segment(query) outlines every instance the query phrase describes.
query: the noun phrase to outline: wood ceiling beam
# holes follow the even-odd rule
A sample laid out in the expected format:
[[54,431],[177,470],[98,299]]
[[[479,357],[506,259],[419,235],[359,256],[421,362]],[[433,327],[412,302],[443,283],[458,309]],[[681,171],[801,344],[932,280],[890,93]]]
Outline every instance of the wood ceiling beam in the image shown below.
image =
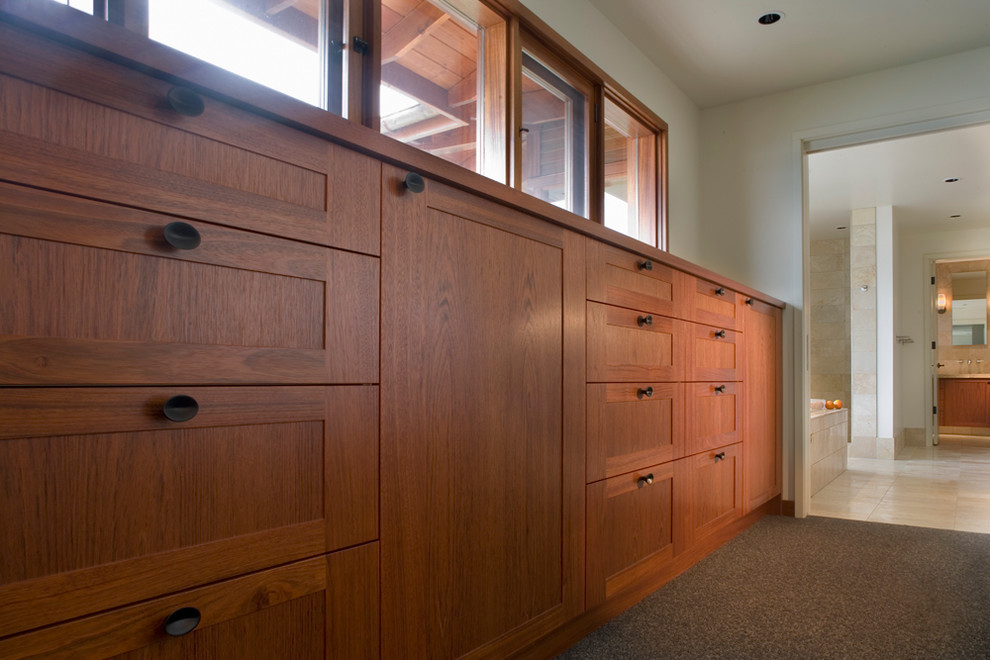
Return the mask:
[[473,107],[466,105],[451,107],[448,101],[448,90],[419,75],[397,63],[393,62],[382,66],[381,79],[383,83],[390,85],[442,113],[460,122],[469,123]]
[[419,4],[416,9],[401,19],[395,26],[382,36],[381,57],[383,64],[391,62],[401,57],[416,47],[419,43],[447,21],[450,16],[430,3],[424,1]]

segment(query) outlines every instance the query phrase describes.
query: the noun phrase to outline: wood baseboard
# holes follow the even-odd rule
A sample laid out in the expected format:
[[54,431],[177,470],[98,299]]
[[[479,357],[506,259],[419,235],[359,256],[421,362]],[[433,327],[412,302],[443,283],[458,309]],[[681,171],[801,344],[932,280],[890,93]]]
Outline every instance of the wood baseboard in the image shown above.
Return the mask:
[[790,517],[794,517],[796,509],[795,506],[795,501],[791,500],[780,500],[779,504],[780,508],[779,515]]
[[[782,502],[778,496],[708,536],[676,557],[654,575],[633,587],[610,598],[603,603],[584,612],[573,620],[511,656],[516,659],[542,660],[556,656],[619,614],[633,606],[707,556],[766,515],[789,515],[780,511],[788,502]],[[789,502],[791,510],[793,516],[793,502]]]

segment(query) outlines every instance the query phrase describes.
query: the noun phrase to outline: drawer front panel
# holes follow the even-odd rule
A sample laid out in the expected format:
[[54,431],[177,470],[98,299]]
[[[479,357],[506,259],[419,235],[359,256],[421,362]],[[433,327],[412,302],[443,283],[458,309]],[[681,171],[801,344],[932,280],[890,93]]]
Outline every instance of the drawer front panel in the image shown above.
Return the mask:
[[590,239],[588,243],[587,294],[589,299],[604,303],[675,317],[683,317],[687,311],[689,292],[686,288],[687,276],[682,272],[664,265]]
[[195,249],[177,249],[165,241],[165,231],[179,219],[2,184],[0,207],[0,281],[19,283],[0,292],[0,305],[7,311],[0,319],[0,384],[141,384],[151,382],[313,382],[374,382],[377,378],[377,260],[203,223],[184,223],[198,232],[201,242]]
[[737,442],[742,440],[742,425],[743,405],[740,384],[729,382],[720,383],[696,383],[686,385],[687,399],[687,416],[685,448],[687,455]]
[[625,473],[649,465],[666,462],[683,455],[685,403],[683,385],[667,383],[642,383],[638,384],[596,384],[587,386],[587,440],[588,444],[587,477],[589,482]]
[[738,331],[742,329],[741,307],[744,303],[744,297],[740,294],[723,286],[701,279],[695,279],[692,298],[690,319],[696,322],[714,325]]
[[[377,534],[377,388],[278,387],[274,388],[85,388],[5,389],[0,404],[0,477],[0,508],[7,512],[0,548],[0,636],[84,613],[93,600],[112,606],[325,551],[330,547],[373,539]],[[192,397],[199,412],[187,421],[170,421],[168,403],[176,395]]]
[[674,541],[673,523],[674,471],[673,462],[649,467],[588,485],[589,574],[587,587],[589,605],[598,603],[654,571],[661,565],[673,557]]
[[741,464],[741,445],[737,443],[700,453],[675,462],[677,485],[681,490],[677,553],[682,551],[742,514]]
[[691,349],[691,361],[688,380],[695,381],[709,381],[718,380],[735,381],[741,379],[741,334],[728,329],[696,324],[687,324]]
[[590,302],[587,306],[588,314],[588,381],[595,382],[677,381],[682,380],[687,361],[687,348],[683,322],[643,312]]

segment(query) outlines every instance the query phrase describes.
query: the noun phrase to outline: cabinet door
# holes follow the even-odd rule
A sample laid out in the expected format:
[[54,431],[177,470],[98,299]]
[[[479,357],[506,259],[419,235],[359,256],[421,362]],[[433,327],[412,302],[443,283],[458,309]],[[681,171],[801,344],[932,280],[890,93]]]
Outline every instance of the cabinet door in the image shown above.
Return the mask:
[[687,414],[685,448],[687,455],[741,441],[743,437],[743,401],[741,383],[722,382],[720,383],[691,383],[685,385]]
[[781,493],[782,453],[782,377],[781,358],[782,352],[781,309],[753,299],[744,311],[743,355],[744,455],[744,497],[747,512]]
[[587,480],[591,482],[625,473],[643,466],[666,462],[683,455],[685,403],[684,385],[672,383],[640,383],[636,384],[592,384],[587,386],[587,447]]
[[[347,612],[347,624],[372,637],[377,626],[373,592],[377,590],[377,560],[375,543],[324,558],[319,557],[108,612],[26,634],[0,640],[0,656],[8,660],[42,657],[47,659],[180,660],[283,660],[287,658],[378,658],[377,639],[371,639],[362,647],[343,641],[340,631],[327,630],[328,623],[335,623],[335,612]],[[342,593],[327,577],[348,570],[352,593]]]
[[584,398],[584,243],[580,237],[428,181],[427,190],[418,195],[400,185],[405,171],[386,171],[383,230],[381,482],[382,618],[383,656],[443,658],[474,656],[501,657],[577,614],[583,602]]
[[939,383],[940,389],[940,398],[943,402],[940,411],[939,426],[968,427],[984,427],[990,425],[988,421],[988,390],[987,381],[975,379],[941,379]]
[[687,323],[641,311],[587,302],[588,343],[588,367],[587,380],[593,382],[682,381],[690,359],[686,333]]
[[374,539],[377,535],[377,387],[126,388],[5,388],[0,399],[0,510],[4,511],[4,530],[0,540],[0,636],[175,591]]
[[587,490],[588,512],[588,572],[587,599],[589,607],[599,603],[618,592],[647,578],[673,557],[674,545],[673,525],[674,462],[649,467],[588,485]]
[[679,514],[676,519],[675,550],[678,554],[738,517],[742,514],[741,467],[741,444],[733,444],[687,457],[675,462],[675,479],[678,490],[675,494]]
[[740,294],[719,284],[702,279],[696,278],[691,288],[693,295],[690,300],[690,319],[696,322],[734,330],[742,330],[742,307],[744,303],[744,297]]
[[741,344],[741,335],[733,330],[693,323],[685,324],[690,345],[690,359],[687,380],[694,381],[735,381],[740,379],[741,358],[740,354]]
[[[0,179],[163,212],[371,254],[379,253],[380,162],[206,96],[200,96],[203,111],[194,116],[176,111],[171,104],[172,84],[54,42],[28,36],[6,24],[0,26],[0,41],[6,46],[0,54],[0,79]],[[64,62],[72,62],[73,72],[66,71]]]
[[0,183],[0,282],[17,283],[0,291],[0,385],[139,385],[149,383],[369,383],[377,381],[378,259],[199,222]]
[[682,272],[668,266],[593,240],[588,240],[587,299],[617,306],[646,311],[650,313],[683,318],[687,313],[690,296],[689,286],[694,281]]

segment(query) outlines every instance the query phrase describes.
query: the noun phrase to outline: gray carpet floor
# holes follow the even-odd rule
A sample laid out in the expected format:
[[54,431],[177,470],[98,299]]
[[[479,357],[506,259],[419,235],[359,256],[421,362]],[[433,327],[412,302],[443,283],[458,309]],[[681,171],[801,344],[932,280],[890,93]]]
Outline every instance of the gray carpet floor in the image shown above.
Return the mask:
[[629,610],[597,630],[558,657],[567,660],[593,659],[700,658],[741,659],[882,658],[886,660],[943,658],[957,660],[990,658],[990,535],[814,517],[805,519],[768,516]]

